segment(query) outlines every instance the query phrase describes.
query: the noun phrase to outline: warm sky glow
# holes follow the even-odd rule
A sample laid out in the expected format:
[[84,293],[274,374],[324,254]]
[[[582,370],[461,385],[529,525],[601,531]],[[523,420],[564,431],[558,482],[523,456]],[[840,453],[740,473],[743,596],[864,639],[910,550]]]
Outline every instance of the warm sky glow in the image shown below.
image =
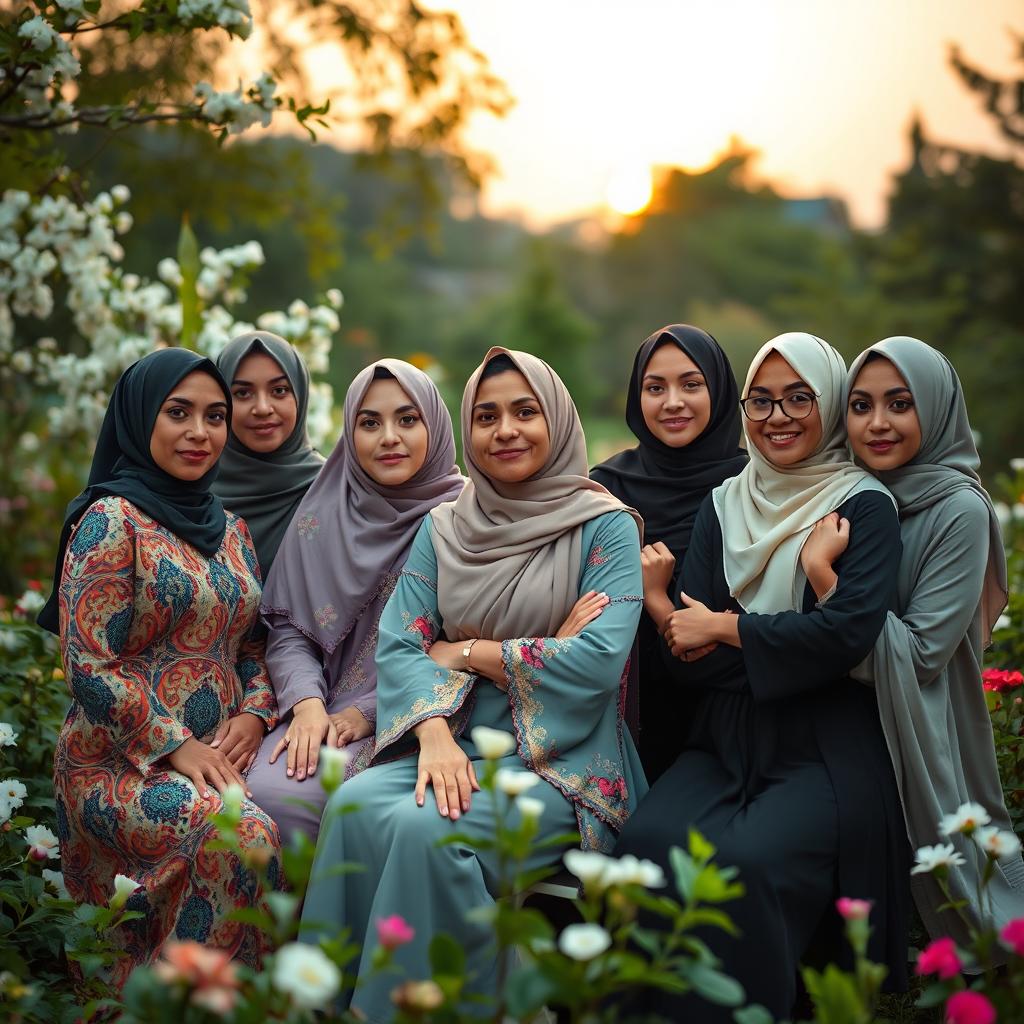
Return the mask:
[[622,215],[632,215],[641,212],[650,201],[653,187],[651,169],[643,164],[630,165],[615,169],[608,182],[605,197],[607,205],[615,212]]
[[837,193],[846,197],[861,224],[879,223],[890,174],[907,162],[906,131],[914,110],[920,110],[931,133],[950,141],[1002,150],[1000,140],[947,66],[947,43],[957,40],[969,60],[1003,75],[1013,68],[1014,45],[1007,28],[1024,32],[1024,4],[1017,0],[862,0],[855,4],[819,0],[628,0],[519,0],[515,5],[485,0],[431,0],[461,15],[473,42],[486,53],[519,102],[506,119],[479,118],[472,126],[470,141],[495,155],[501,171],[484,193],[485,211],[518,214],[537,225],[606,208],[609,181],[624,169],[671,163],[695,168],[707,164],[736,135],[762,152],[756,171],[791,194]]

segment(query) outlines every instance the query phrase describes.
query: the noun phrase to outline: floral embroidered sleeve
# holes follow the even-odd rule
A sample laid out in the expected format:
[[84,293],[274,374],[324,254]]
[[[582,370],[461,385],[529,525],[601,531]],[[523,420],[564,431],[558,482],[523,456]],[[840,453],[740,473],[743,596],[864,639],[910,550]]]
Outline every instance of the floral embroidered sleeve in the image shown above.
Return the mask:
[[468,673],[441,669],[426,653],[440,631],[440,618],[437,606],[436,560],[427,516],[419,529],[406,564],[380,618],[376,658],[377,678],[377,733],[375,761],[386,750],[386,759],[401,756],[416,747],[411,729],[426,718],[441,716],[451,719],[463,706],[472,691],[476,676]]
[[120,513],[117,499],[108,499],[92,505],[80,521],[67,549],[60,585],[60,635],[65,672],[72,695],[96,732],[106,732],[110,742],[144,775],[159,768],[155,763],[179,747],[191,734],[161,702],[150,680],[147,660],[132,655],[146,647],[146,637],[130,642],[135,600],[135,537],[133,524]]
[[[545,775],[550,766],[576,748],[585,748],[620,700],[624,673],[642,608],[642,580],[638,531],[630,515],[621,512],[604,515],[597,524],[579,585],[580,594],[592,590],[606,593],[612,601],[597,618],[576,636],[564,639],[541,637],[509,639],[502,643],[503,661],[520,753],[528,767]],[[624,784],[620,775],[609,776],[596,767],[589,778],[568,783],[570,789],[584,789],[592,782],[594,806],[610,819],[618,816],[614,809]],[[619,753],[608,750],[604,756],[617,763]]]

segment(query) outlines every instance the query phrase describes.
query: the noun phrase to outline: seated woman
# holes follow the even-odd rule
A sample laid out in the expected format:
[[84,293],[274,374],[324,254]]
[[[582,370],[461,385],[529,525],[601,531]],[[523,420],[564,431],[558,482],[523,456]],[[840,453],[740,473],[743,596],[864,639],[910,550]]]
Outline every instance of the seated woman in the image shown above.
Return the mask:
[[254,541],[263,581],[268,578],[277,550],[298,506],[323,465],[324,457],[311,446],[306,429],[310,385],[309,372],[300,354],[284,339],[265,331],[253,331],[235,338],[224,349],[215,362],[230,387],[233,401],[229,438],[212,491],[221,498],[225,508],[244,519]]
[[314,776],[322,744],[346,746],[351,756],[346,771],[350,777],[370,761],[376,717],[376,654],[378,621],[424,516],[437,504],[456,498],[465,483],[456,466],[452,421],[437,388],[426,374],[402,360],[383,359],[364,369],[354,378],[345,398],[343,434],[321,473],[304,498],[284,539],[266,585],[261,609],[268,626],[267,661],[283,722],[265,740],[248,781],[257,803],[272,815],[286,840],[296,828],[315,840],[326,795]]
[[[747,894],[724,907],[741,933],[710,932],[705,938],[730,974],[742,982],[749,1000],[764,1005],[776,1019],[791,1016],[800,959],[822,951],[840,922],[832,904],[839,895],[875,899],[870,954],[887,964],[894,985],[905,975],[908,853],[899,800],[872,692],[850,678],[850,671],[872,650],[893,595],[899,552],[899,525],[892,498],[879,483],[848,461],[843,427],[844,365],[837,352],[814,336],[791,332],[766,343],[749,368],[742,401],[750,461],[742,472],[716,489],[701,507],[684,563],[680,611],[663,608],[666,662],[690,704],[680,723],[682,754],[650,792],[620,839],[617,850],[651,858],[667,867],[670,846],[685,845],[688,828],[697,828],[717,847],[719,864],[737,866]],[[836,565],[841,579],[822,608],[800,560],[848,529],[849,543]],[[702,1002],[651,994],[652,1008],[674,1019],[697,1022],[731,1020],[731,1011]],[[813,527],[834,510],[845,525],[828,533]]]
[[[254,549],[244,522],[225,510],[209,490],[226,438],[231,396],[212,362],[184,349],[172,348],[150,354],[126,370],[116,385],[100,433],[87,487],[69,506],[54,574],[59,583],[39,618],[40,624],[60,635],[65,674],[74,699],[58,739],[53,770],[63,876],[74,900],[105,905],[114,893],[114,876],[121,873],[140,883],[126,907],[145,916],[124,924],[112,938],[122,951],[109,980],[119,988],[135,966],[152,961],[168,939],[193,939],[257,966],[266,940],[261,930],[231,919],[232,911],[259,904],[262,896],[256,874],[232,852],[221,849],[209,814],[222,808],[219,795],[231,784],[245,785],[241,772],[276,719],[276,708],[263,661],[262,644],[247,639],[258,612],[260,584]],[[278,840],[275,824],[251,801],[242,801],[241,844],[276,872]],[[230,756],[209,745],[223,725]]]
[[[978,843],[956,834],[948,840],[938,832],[939,819],[969,801],[983,805],[998,828],[1012,830],[997,769],[991,723],[981,681],[983,649],[990,641],[993,624],[1007,603],[1007,575],[1000,528],[992,503],[977,474],[979,461],[958,376],[944,356],[916,338],[892,337],[870,347],[854,362],[849,377],[846,430],[856,459],[888,486],[899,504],[902,547],[895,604],[870,657],[853,674],[874,686],[883,727],[899,785],[907,831],[914,848],[952,840],[966,863],[949,868],[948,885],[976,926],[988,915],[976,902],[987,858]],[[964,919],[951,908],[931,873],[912,876],[912,889],[922,921],[933,938],[950,935],[962,945],[970,939]],[[999,862],[987,889],[997,927],[1024,915],[1024,864],[1018,851]],[[835,577],[821,558],[813,571],[829,586]]]
[[[636,354],[626,400],[626,422],[640,443],[593,468],[590,476],[643,516],[645,531],[642,559],[645,589],[663,600],[683,559],[700,504],[712,489],[744,468],[746,456],[738,447],[740,420],[737,385],[726,354],[712,336],[693,326],[677,324],[662,328],[645,340]],[[662,664],[659,633],[649,613],[642,614],[638,631],[634,677],[638,693],[630,693],[630,705],[639,709],[639,751],[648,783],[652,784],[672,764],[679,752],[679,689],[670,681]]]
[[[462,404],[462,432],[470,480],[460,497],[428,514],[381,619],[378,655],[378,725],[375,764],[335,792],[326,810],[302,919],[306,934],[333,934],[344,925],[363,948],[358,989],[344,997],[371,1022],[390,1021],[392,976],[369,977],[375,919],[401,913],[415,929],[415,939],[395,954],[409,978],[429,977],[428,947],[435,932],[449,932],[466,949],[472,993],[493,993],[496,967],[489,926],[466,911],[493,903],[497,867],[494,853],[463,844],[436,845],[452,832],[491,837],[496,821],[489,794],[477,792],[475,765],[481,761],[469,731],[483,725],[515,733],[517,748],[498,763],[541,776],[530,793],[544,802],[539,839],[579,830],[584,847],[608,850],[646,788],[634,749],[619,716],[620,689],[641,606],[638,522],[604,487],[588,480],[584,434],[569,392],[548,365],[528,354],[494,347],[467,383]],[[530,868],[555,862],[562,851],[549,847],[532,853]],[[365,872],[332,875],[330,867],[344,861],[360,862]],[[355,813],[337,814],[343,805],[358,805]]]

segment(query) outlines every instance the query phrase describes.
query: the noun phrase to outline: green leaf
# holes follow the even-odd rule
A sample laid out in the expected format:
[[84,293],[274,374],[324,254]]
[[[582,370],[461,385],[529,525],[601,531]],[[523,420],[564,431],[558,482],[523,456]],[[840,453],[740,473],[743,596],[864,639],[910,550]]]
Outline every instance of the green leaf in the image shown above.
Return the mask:
[[187,212],[183,216],[178,242],[177,256],[182,278],[179,293],[182,311],[182,325],[180,342],[183,347],[194,350],[200,326],[200,302],[197,289],[197,282],[200,269],[198,241],[190,226]]
[[514,1019],[526,1018],[537,1012],[560,991],[560,987],[556,981],[547,976],[545,972],[534,965],[525,965],[510,973],[505,992],[507,1015]]
[[431,941],[429,948],[429,958],[432,971],[435,976],[461,977],[465,974],[466,964],[465,952],[459,943],[452,937],[444,933],[438,933]]
[[739,1006],[746,996],[743,988],[736,980],[705,964],[694,964],[685,975],[698,994],[709,1001],[724,1006]]
[[750,1004],[734,1011],[733,1018],[735,1024],[774,1024],[774,1017],[767,1009],[759,1004]]
[[669,852],[670,863],[675,879],[677,889],[684,902],[689,903],[693,898],[693,887],[700,869],[686,852],[677,847],[672,847]]
[[706,863],[714,856],[716,849],[698,830],[691,828],[689,832],[689,853],[697,862]]

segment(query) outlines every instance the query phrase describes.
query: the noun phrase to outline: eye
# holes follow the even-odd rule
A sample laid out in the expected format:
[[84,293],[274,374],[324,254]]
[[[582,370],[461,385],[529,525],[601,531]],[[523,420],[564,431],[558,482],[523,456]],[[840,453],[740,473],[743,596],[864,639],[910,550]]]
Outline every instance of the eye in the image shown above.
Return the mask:
[[172,407],[167,410],[167,414],[174,420],[180,420],[187,417],[188,413],[183,407]]
[[420,420],[419,416],[412,414],[406,414],[400,418],[399,424],[404,427],[411,427],[416,425]]
[[659,384],[653,384],[653,383],[646,386],[645,390],[650,394],[654,395],[662,393],[664,390],[663,386]]
[[863,415],[870,411],[870,405],[865,399],[853,399],[850,403],[849,408],[854,414]]
[[891,404],[892,411],[898,413],[904,413],[909,411],[913,408],[913,404],[912,400],[904,398],[900,398],[894,400]]
[[521,418],[531,418],[538,414],[538,410],[528,407],[519,408],[517,415]]
[[250,389],[244,387],[240,387],[233,390],[232,394],[234,398],[240,401],[246,401],[251,397],[251,393]]
[[797,392],[790,396],[790,402],[795,406],[803,406],[813,401],[813,397],[807,393]]
[[364,417],[358,424],[360,428],[367,429],[372,429],[379,425],[377,420],[371,417]]
[[476,418],[476,422],[481,425],[489,424],[494,418],[492,413],[486,412],[480,412]]
[[210,422],[218,425],[224,422],[226,418],[226,413],[219,411],[208,414],[207,418]]
[[291,394],[291,388],[287,385],[278,385],[273,390],[273,396],[277,398],[284,398]]
[[691,380],[684,383],[684,389],[691,392],[695,392],[704,388],[705,384],[703,381]]
[[756,411],[763,411],[771,407],[771,400],[765,397],[752,397],[747,400],[749,405]]

